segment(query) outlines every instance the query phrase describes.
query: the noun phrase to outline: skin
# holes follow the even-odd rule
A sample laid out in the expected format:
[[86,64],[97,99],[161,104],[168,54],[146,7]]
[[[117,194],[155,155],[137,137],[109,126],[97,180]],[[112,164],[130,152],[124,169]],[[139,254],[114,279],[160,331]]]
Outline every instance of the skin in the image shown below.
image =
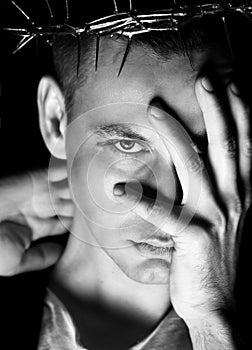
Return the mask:
[[[42,80],[39,89],[40,123],[47,145],[54,155],[67,159],[70,183],[76,209],[70,242],[54,273],[52,284],[75,315],[76,311],[72,303],[64,299],[64,293],[72,295],[81,302],[86,299],[97,300],[109,310],[121,310],[121,315],[134,315],[136,319],[147,320],[146,329],[156,324],[172,303],[179,316],[183,318],[189,327],[193,343],[198,349],[200,341],[198,334],[211,334],[212,329],[219,329],[216,343],[233,348],[232,337],[224,320],[225,309],[233,303],[232,297],[239,232],[238,228],[250,202],[250,195],[247,191],[246,205],[241,202],[237,187],[237,173],[241,174],[246,191],[250,161],[241,140],[240,128],[245,135],[248,129],[247,111],[242,102],[229,88],[225,88],[238,130],[238,141],[241,154],[239,169],[235,165],[236,152],[226,146],[230,133],[226,123],[225,111],[220,110],[214,91],[208,79],[197,78],[207,62],[214,64],[223,85],[228,81],[228,75],[218,67],[224,54],[219,56],[216,50],[192,54],[194,70],[185,56],[174,56],[164,64],[142,48],[133,48],[121,76],[116,78],[120,61],[116,44],[112,42],[110,48],[103,47],[103,56],[97,73],[91,75],[83,87],[76,92],[74,101],[73,122],[67,126],[62,95],[50,78]],[[134,155],[134,162],[115,151],[115,145],[105,145],[105,140],[93,132],[101,124],[109,125],[116,123],[130,123],[134,129],[150,139],[152,153]],[[161,229],[162,235],[171,236],[175,244],[175,250],[170,267],[170,256],[154,258],[138,252],[129,242],[143,240],[143,233],[148,238],[155,233],[154,227]],[[182,207],[174,206],[173,212],[168,214],[169,202],[177,198],[174,164],[184,191],[192,186],[194,190],[201,184],[196,204],[194,196],[188,196],[185,207],[188,212],[197,204],[199,209],[194,213],[192,222],[184,226],[183,218],[177,220]],[[207,134],[209,145],[207,156],[217,184],[215,188],[188,137],[183,139],[183,133],[174,133],[171,122],[174,116],[193,138]],[[120,197],[119,203],[114,200],[113,192],[118,183],[131,181],[132,178],[153,187],[157,186],[160,194],[166,201],[155,202],[139,197],[137,191],[127,190],[127,198]],[[63,132],[58,137],[55,131],[49,133],[45,123],[49,123],[56,118]],[[183,163],[188,171],[189,187],[182,173]],[[228,216],[224,214],[217,196],[224,201]],[[122,207],[130,210],[124,216],[115,212]],[[83,321],[79,315],[75,320],[84,333]],[[199,330],[209,320],[207,333]],[[242,122],[237,122],[237,114],[242,114]],[[126,228],[127,224],[135,223],[134,229]],[[158,99],[160,105],[151,106]],[[165,108],[168,104],[170,108],[167,115]],[[212,349],[213,344],[204,340]],[[173,148],[167,140],[172,140]],[[180,155],[177,160],[176,149]]]
[[[70,239],[64,253],[56,265],[51,280],[51,287],[62,299],[73,316],[83,338],[91,340],[92,334],[85,330],[85,318],[89,319],[86,312],[78,312],[90,303],[102,305],[103,312],[112,314],[107,330],[116,325],[115,309],[128,325],[119,330],[124,334],[126,329],[132,330],[136,324],[142,323],[137,335],[130,339],[121,338],[123,344],[129,343],[148,334],[170,307],[171,303],[180,317],[187,323],[195,349],[235,348],[230,325],[224,317],[225,313],[233,304],[233,287],[242,223],[251,201],[249,177],[250,167],[250,154],[248,111],[241,98],[225,85],[229,77],[219,67],[223,54],[218,56],[216,50],[192,54],[194,70],[184,56],[174,56],[164,64],[142,48],[135,48],[131,51],[121,76],[117,78],[120,61],[119,49],[113,41],[110,47],[104,45],[99,68],[75,94],[72,123],[68,123],[63,95],[56,83],[50,77],[42,78],[38,91],[38,101],[41,130],[48,148],[54,156],[67,160],[68,174],[75,210]],[[134,129],[150,139],[152,152],[144,154],[145,159],[140,159],[138,154],[134,162],[114,151],[115,145],[105,145],[94,131],[101,122],[109,124],[120,123],[130,123]],[[172,237],[175,247],[171,265],[168,257],[150,258],[138,252],[128,240],[142,240],[144,233],[149,239],[157,227],[163,235]],[[215,65],[226,92],[237,132],[237,137],[232,135],[226,117],[226,111],[221,109],[217,100],[215,90],[209,87],[209,80],[202,81],[199,74],[209,60]],[[114,191],[118,183],[132,180],[132,178],[158,188],[159,197],[155,203],[147,198],[140,198],[138,191],[126,188],[127,196],[116,196]],[[185,213],[196,210],[190,223],[185,224],[186,215],[178,220],[182,208],[176,204],[169,213],[170,203],[178,197],[179,181],[185,193],[190,187],[183,176],[183,164],[188,171],[189,184],[195,189],[200,182],[200,197],[189,196],[185,202]],[[208,133],[208,151],[205,155],[216,181],[216,187],[204,168],[204,162],[199,162],[197,149],[190,144],[190,140]],[[174,117],[183,127],[183,133],[173,133]],[[230,134],[237,145],[237,150],[227,146]],[[237,184],[237,178],[242,179],[242,189],[247,196],[242,197]],[[124,215],[118,214],[118,208],[129,211]],[[175,115],[166,114],[168,104]],[[97,328],[96,336],[105,325],[101,324]],[[99,205],[95,205],[91,195],[97,200]],[[127,224],[133,225],[134,229],[127,228]],[[86,310],[95,318],[92,310]],[[158,100],[160,105],[152,104]],[[176,158],[176,149],[180,156]],[[117,342],[115,348],[121,348]]]
[[[1,179],[0,186],[0,276],[10,276],[29,271],[44,269],[54,264],[58,259],[62,252],[62,246],[56,243],[47,242],[39,243],[35,241],[42,238],[64,234],[71,226],[74,207],[70,195],[67,179],[67,172],[65,162],[56,158],[51,167],[50,175],[47,169],[43,169],[16,176]],[[36,242],[36,247],[32,244]]]

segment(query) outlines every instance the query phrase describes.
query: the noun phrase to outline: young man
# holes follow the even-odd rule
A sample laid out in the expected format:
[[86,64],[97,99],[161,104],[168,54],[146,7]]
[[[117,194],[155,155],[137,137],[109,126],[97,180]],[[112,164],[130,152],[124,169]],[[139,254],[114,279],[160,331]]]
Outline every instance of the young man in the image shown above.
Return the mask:
[[[38,102],[40,126],[46,144],[53,156],[67,161],[68,179],[74,206],[73,220],[66,249],[57,262],[51,274],[39,345],[39,349],[219,349],[236,349],[236,337],[229,316],[234,310],[234,287],[240,237],[244,218],[251,202],[250,181],[251,153],[249,115],[248,109],[240,96],[236,83],[231,79],[233,70],[228,49],[221,38],[207,41],[204,35],[191,30],[190,62],[184,52],[179,36],[146,34],[133,42],[122,72],[118,77],[125,42],[124,38],[106,37],[101,38],[98,70],[94,71],[94,38],[81,40],[80,73],[76,79],[77,62],[74,39],[66,40],[56,39],[54,46],[54,57],[60,83],[48,76],[42,78],[38,88]],[[28,236],[23,246],[28,250],[31,240]],[[199,151],[207,141],[209,147]],[[221,96],[227,103],[219,103]]]

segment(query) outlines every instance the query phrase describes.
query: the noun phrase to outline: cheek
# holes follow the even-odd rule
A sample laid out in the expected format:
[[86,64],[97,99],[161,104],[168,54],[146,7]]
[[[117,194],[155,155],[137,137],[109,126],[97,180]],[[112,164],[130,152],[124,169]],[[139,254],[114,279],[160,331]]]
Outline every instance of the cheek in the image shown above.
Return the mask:
[[130,160],[124,157],[115,158],[114,156],[102,151],[91,149],[88,147],[82,146],[70,161],[68,157],[69,175],[73,199],[76,205],[85,217],[95,222],[96,224],[108,227],[115,227],[118,222],[126,220],[136,215],[131,212],[132,204],[125,202],[118,202],[118,200],[113,194],[114,186],[118,183],[123,183],[133,181],[137,181],[141,184],[143,183],[148,184],[154,188],[157,188],[157,174],[154,173],[153,169],[157,168],[157,162],[153,161],[145,161],[138,159]]
[[116,184],[149,179],[154,183],[155,181],[155,177],[152,173],[151,168],[136,160],[130,161],[123,159],[116,160],[111,157],[106,157],[103,152],[98,152],[94,155],[84,151],[79,154],[75,157],[70,170],[71,186],[74,197],[78,203],[95,211],[103,212],[107,214],[122,213],[126,210],[131,209],[124,205],[118,206],[118,201],[113,194],[113,191]]
[[104,211],[112,210],[115,203],[106,195],[105,187],[106,181],[106,163],[100,158],[99,154],[95,154],[84,146],[82,146],[71,160],[69,163],[69,174],[72,194],[75,205],[79,208],[82,213],[89,218],[94,217],[101,212]]
[[118,202],[113,193],[114,186],[118,183],[123,183],[133,181],[138,181],[140,185],[144,184],[158,190],[161,194],[173,199],[175,195],[175,189],[174,180],[169,161],[157,155],[139,156],[131,159],[104,149],[99,149],[91,138],[83,141],[83,136],[80,132],[81,128],[77,128],[68,140],[70,140],[67,145],[67,155],[69,178],[70,185],[74,202],[85,219],[101,227],[111,228],[115,228],[124,222],[137,220],[132,212],[132,204]]
[[113,194],[113,190],[115,185],[120,182],[127,182],[130,178],[130,171],[123,162],[116,161],[112,158],[107,156],[102,152],[94,148],[92,149],[82,146],[69,162],[69,175],[73,199],[75,204],[85,218],[90,220],[95,224],[103,227],[110,228],[116,227],[116,223],[121,220],[122,216],[129,213],[131,208],[126,205],[117,205],[119,204]]

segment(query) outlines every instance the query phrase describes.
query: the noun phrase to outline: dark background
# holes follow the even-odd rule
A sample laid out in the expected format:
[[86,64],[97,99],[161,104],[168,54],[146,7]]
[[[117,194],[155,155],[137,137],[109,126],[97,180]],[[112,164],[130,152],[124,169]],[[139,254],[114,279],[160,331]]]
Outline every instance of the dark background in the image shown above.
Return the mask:
[[[17,174],[24,171],[47,166],[49,159],[49,154],[44,145],[38,126],[38,116],[36,102],[36,90],[39,79],[43,74],[51,71],[51,52],[49,46],[40,39],[37,47],[35,39],[16,54],[11,54],[20,38],[0,30],[0,82],[1,86],[0,109],[0,178],[12,174]],[[42,303],[48,270],[43,272],[29,273],[10,278],[0,278],[0,320],[2,324],[0,328],[0,349],[8,350],[17,349],[36,349],[36,341],[42,309]],[[251,104],[252,91],[251,87],[252,75],[252,57],[251,53],[252,31],[252,22],[243,20],[229,24],[229,31],[232,42],[239,79],[242,80],[242,87],[245,98]],[[250,235],[251,217],[251,212],[247,221],[242,243],[241,258],[238,274],[237,301],[240,314],[238,321],[241,328],[247,331],[249,337],[250,323],[247,316],[251,316],[251,299],[252,295],[251,284],[251,239]],[[0,11],[0,28],[16,24],[21,25],[26,23],[15,8],[10,6],[10,1],[1,0]],[[26,9],[30,9],[37,19],[48,16],[43,0],[37,1],[21,0],[18,4],[24,4]],[[55,5],[60,4],[58,12],[59,19],[65,16],[64,10],[61,6],[63,1],[50,1]],[[41,17],[37,15],[41,12]]]
[[[13,174],[17,174],[25,171],[47,166],[49,159],[49,153],[44,145],[39,129],[36,101],[36,89],[39,79],[43,72],[50,63],[50,52],[44,52],[44,45],[40,43],[38,53],[35,41],[30,43],[15,55],[11,54],[20,38],[0,31],[0,82],[1,86],[0,109],[0,178]],[[40,272],[23,274],[12,278],[0,278],[0,349],[6,350],[19,349],[35,350],[40,323],[46,279],[49,270]],[[1,27],[7,18],[12,20],[16,17],[3,10],[3,3],[1,3],[0,9]],[[41,64],[44,59],[45,63]]]

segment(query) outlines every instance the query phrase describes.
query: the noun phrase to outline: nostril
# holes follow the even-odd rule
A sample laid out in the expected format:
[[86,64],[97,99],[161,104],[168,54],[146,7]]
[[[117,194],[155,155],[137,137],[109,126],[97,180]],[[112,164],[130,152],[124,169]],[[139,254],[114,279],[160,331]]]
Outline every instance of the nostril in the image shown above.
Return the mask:
[[115,196],[123,196],[125,193],[125,183],[117,183],[114,187],[113,192]]
[[157,196],[157,189],[154,188],[146,184],[142,183],[140,185],[140,189],[139,186],[139,182],[129,182],[127,183],[118,183],[114,186],[113,193],[116,196],[122,196],[126,194],[127,188],[128,188],[141,195],[150,199],[156,200]]

